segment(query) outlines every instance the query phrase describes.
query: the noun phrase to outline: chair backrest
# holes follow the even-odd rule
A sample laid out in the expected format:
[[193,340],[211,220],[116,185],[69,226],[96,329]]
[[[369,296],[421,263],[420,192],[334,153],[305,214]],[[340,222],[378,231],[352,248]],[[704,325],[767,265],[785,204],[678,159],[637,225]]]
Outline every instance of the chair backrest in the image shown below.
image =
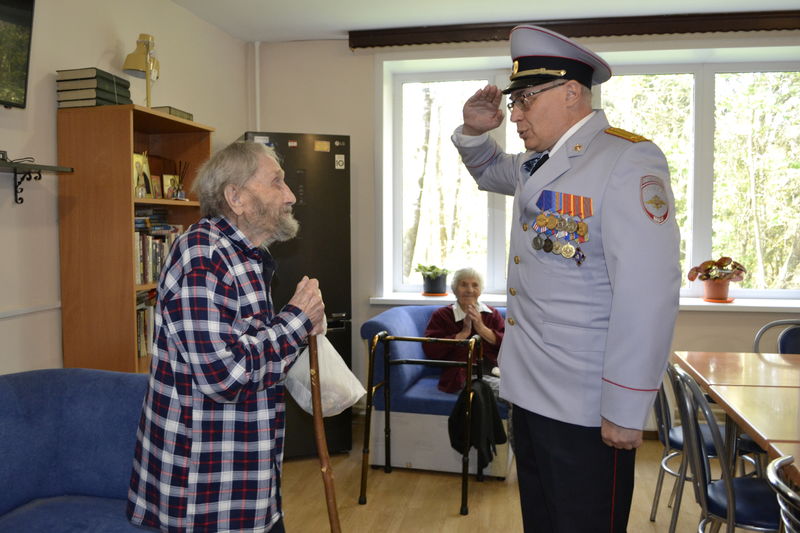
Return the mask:
[[777,353],[800,353],[800,319],[782,319],[770,322],[764,325],[757,333],[754,340],[753,351],[757,353],[761,351],[760,347],[761,339],[767,331],[773,328],[786,326],[784,330],[779,333],[777,340]]
[[783,467],[791,464],[795,459],[791,456],[784,456],[776,459],[770,462],[767,468],[767,475],[770,485],[777,494],[777,498],[780,508],[782,522],[787,533],[796,533],[800,532],[800,495],[786,483],[781,474]]
[[[689,460],[696,497],[705,517],[709,515],[709,487],[712,482],[711,467],[709,457],[706,451],[711,443],[707,443],[706,439],[711,438],[715,450],[725,450],[724,438],[706,397],[692,377],[677,366],[673,366],[674,383],[685,437],[684,450]],[[722,459],[719,464],[728,504],[727,509],[727,520],[732,528],[735,515],[735,502],[731,464]],[[701,423],[707,424],[708,431],[702,432],[700,428]],[[725,453],[720,453],[719,457],[726,457]]]
[[658,391],[654,405],[654,412],[657,426],[658,438],[663,445],[667,446],[669,442],[669,431],[672,427],[672,418],[664,384],[662,383]]
[[[361,337],[370,343],[375,335],[383,331],[393,336],[416,337],[422,337],[430,317],[437,308],[436,306],[399,306],[382,312],[364,323],[361,328]],[[440,373],[441,369],[415,365],[397,365],[390,368],[393,396],[405,390],[414,383],[423,375],[433,373]],[[391,359],[426,359],[421,342],[397,342],[392,344],[390,354]],[[383,380],[384,373],[383,366],[383,344],[379,343],[375,355],[373,374],[374,383],[378,383]],[[382,408],[382,398],[379,394],[375,399],[377,407]]]
[[85,369],[67,368],[28,371],[0,376],[0,405],[4,406],[0,421],[0,479],[12,486],[0,489],[0,515],[33,499],[69,494],[123,499],[127,496],[138,424],[148,379],[148,375]]

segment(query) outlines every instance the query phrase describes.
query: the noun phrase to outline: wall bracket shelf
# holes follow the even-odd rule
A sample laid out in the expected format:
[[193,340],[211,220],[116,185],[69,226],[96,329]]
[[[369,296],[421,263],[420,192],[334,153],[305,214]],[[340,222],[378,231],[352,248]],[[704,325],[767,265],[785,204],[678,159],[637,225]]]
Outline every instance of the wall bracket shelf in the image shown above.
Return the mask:
[[0,172],[5,173],[12,173],[14,178],[14,200],[15,204],[21,204],[25,202],[21,195],[24,190],[22,186],[24,181],[40,181],[42,172],[71,173],[74,169],[70,167],[66,167],[9,161],[5,152],[0,150]]

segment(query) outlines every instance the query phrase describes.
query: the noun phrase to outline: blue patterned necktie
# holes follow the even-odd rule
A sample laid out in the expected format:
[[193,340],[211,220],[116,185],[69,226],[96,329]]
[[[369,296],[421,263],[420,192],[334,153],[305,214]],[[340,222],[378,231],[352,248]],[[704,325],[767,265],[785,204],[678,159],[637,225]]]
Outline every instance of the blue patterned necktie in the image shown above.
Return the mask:
[[549,157],[549,153],[545,152],[534,157],[522,164],[522,168],[531,175],[547,161]]

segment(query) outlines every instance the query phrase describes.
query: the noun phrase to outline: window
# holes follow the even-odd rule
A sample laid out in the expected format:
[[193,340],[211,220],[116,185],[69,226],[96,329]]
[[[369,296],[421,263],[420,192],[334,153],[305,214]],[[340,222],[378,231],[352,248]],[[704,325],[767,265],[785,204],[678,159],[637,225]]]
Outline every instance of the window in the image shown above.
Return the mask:
[[[682,273],[703,259],[730,256],[747,266],[749,273],[738,286],[754,296],[797,297],[800,286],[800,203],[800,160],[797,155],[800,142],[800,71],[766,70],[762,63],[756,71],[740,67],[709,66],[683,67],[683,72],[617,75],[602,86],[602,102],[611,123],[651,138],[662,148],[669,162],[677,210],[676,215],[682,235],[681,257]],[[709,105],[696,104],[706,94]]]
[[[613,125],[652,138],[667,155],[676,202],[676,217],[682,236],[680,257],[683,274],[703,259],[728,255],[748,266],[749,275],[733,289],[738,297],[800,297],[800,157],[800,63],[761,63],[753,64],[728,64],[632,65],[614,66],[615,76],[594,95]],[[478,191],[449,139],[452,132],[461,122],[461,109],[466,98],[488,82],[503,87],[507,82],[507,57],[481,58],[490,69],[471,71],[465,58],[438,60],[436,69],[416,68],[405,60],[396,73],[384,62],[384,131],[384,188],[391,200],[384,203],[384,292],[419,291],[422,278],[413,270],[417,263],[438,264],[452,270],[470,265],[486,274],[486,292],[504,293],[512,198]],[[525,150],[509,120],[491,135],[510,152]],[[683,279],[683,296],[699,296],[702,288]]]
[[743,287],[754,289],[800,289],[800,131],[800,72],[758,72],[715,73],[715,107],[713,216],[711,244],[714,256],[729,255],[748,266],[749,274],[742,283]]
[[487,252],[487,196],[477,189],[450,140],[451,133],[461,122],[461,104],[474,92],[488,83],[485,78],[447,81],[412,82],[402,83],[402,142],[399,147],[402,170],[401,193],[402,198],[399,252],[401,256],[401,286],[419,282],[414,268],[419,264],[443,266],[452,270],[464,265],[476,265],[485,271]]
[[[485,274],[485,291],[504,293],[511,198],[480,191],[464,166],[450,138],[456,127],[462,123],[462,106],[470,96],[496,78],[500,71],[453,74],[446,73],[403,75],[394,78],[396,140],[392,147],[394,180],[393,185],[392,286],[395,291],[417,291],[422,285],[421,275],[414,270],[418,264],[442,266],[452,271],[469,266]],[[508,135],[497,140],[504,145]]]
[[[610,124],[644,136],[654,141],[663,151],[668,161],[672,186],[676,204],[676,217],[682,238],[680,251],[681,271],[688,272],[686,246],[691,243],[691,229],[689,215],[689,194],[694,158],[694,94],[695,76],[691,74],[644,74],[640,75],[616,75],[601,86],[602,105]],[[690,283],[683,277],[683,286]]]

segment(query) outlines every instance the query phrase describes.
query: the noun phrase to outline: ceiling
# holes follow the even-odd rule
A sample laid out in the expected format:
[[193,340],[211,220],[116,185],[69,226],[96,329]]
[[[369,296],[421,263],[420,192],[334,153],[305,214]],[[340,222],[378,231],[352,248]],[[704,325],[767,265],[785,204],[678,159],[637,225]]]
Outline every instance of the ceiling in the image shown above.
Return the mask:
[[798,8],[798,0],[765,0],[755,3],[750,0],[705,0],[701,3],[696,0],[573,0],[567,3],[530,0],[501,0],[497,2],[484,0],[324,0],[171,0],[234,37],[247,41],[277,42],[307,40],[348,39],[348,31],[473,23],[524,22],[566,19],[677,14],[794,10]]

